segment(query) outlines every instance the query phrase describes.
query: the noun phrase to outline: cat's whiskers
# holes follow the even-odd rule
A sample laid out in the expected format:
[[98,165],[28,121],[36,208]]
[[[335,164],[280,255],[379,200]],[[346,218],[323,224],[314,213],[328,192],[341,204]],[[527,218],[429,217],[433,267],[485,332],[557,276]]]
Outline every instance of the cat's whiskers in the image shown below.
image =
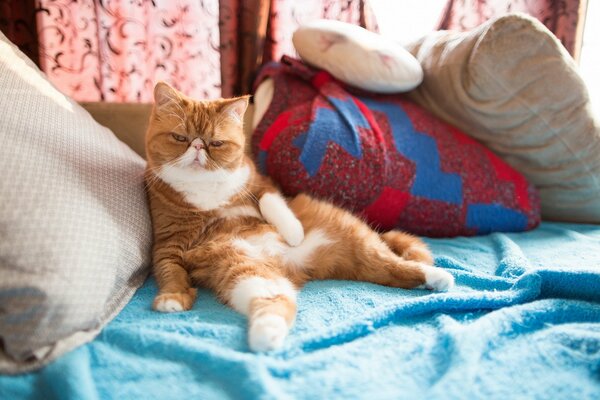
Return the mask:
[[180,115],[177,110],[174,110],[166,114],[167,117],[173,117],[179,120],[179,122],[175,127],[175,129],[181,128],[181,129],[185,130],[186,126],[186,121],[187,115],[186,117],[185,112],[179,105],[177,106],[181,109],[178,111],[183,112],[184,116]]
[[[187,160],[190,156],[187,151],[184,154],[176,158],[161,165],[152,168],[148,167],[149,175],[146,179],[145,189],[147,189],[160,179],[159,172],[166,173],[175,168],[184,168],[188,166]],[[242,186],[236,194],[239,196],[239,201],[245,206],[255,206],[259,203],[257,198],[247,186],[257,186],[247,181],[246,185]],[[219,162],[209,157],[206,157],[207,165],[214,170],[226,170]],[[196,187],[194,190],[198,192],[207,193],[215,192],[213,188],[204,188]]]
[[187,115],[185,108],[181,104],[181,98],[176,98],[174,94],[168,93],[163,94],[168,100],[169,105],[177,107],[175,110],[171,110],[165,115],[168,117],[174,117],[178,119],[179,123],[175,127],[176,130],[180,127],[185,130],[186,126],[186,121],[188,120]]
[[242,197],[251,201],[252,203],[257,204],[258,204],[258,200],[254,194],[246,187],[242,187],[239,193]]
[[[246,200],[250,201],[250,204],[258,204],[258,200],[256,197],[248,188],[251,184],[250,182],[246,182],[246,184],[240,188],[238,195],[240,195],[243,205],[247,205]],[[211,166],[215,166],[219,169],[224,169],[221,164],[220,164],[215,160],[209,157],[207,159],[208,162],[212,163]]]
[[171,116],[176,118],[180,121],[176,124],[178,125],[175,125],[174,130],[181,129],[185,130],[185,121],[183,117],[178,114],[174,112],[167,114],[167,116]]
[[174,104],[178,107],[178,111],[180,111],[183,115],[183,117],[182,118],[180,114],[179,117],[181,118],[183,126],[185,127],[186,123],[184,122],[188,120],[187,114],[184,108],[181,104],[179,100],[178,102],[176,98],[175,100],[172,95],[168,94],[170,95],[168,96],[172,103]]
[[180,157],[177,158],[160,165],[153,167],[147,167],[147,170],[152,174],[148,177],[146,179],[145,189],[147,189],[157,181],[160,179],[158,172],[171,169],[179,166],[175,164],[180,163]]

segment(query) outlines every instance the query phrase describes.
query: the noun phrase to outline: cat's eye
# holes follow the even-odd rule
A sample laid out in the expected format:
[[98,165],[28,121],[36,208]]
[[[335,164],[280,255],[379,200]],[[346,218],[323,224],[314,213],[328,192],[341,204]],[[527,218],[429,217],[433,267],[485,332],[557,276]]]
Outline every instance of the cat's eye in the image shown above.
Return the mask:
[[223,145],[223,141],[216,140],[218,141],[212,141],[210,142],[210,146],[215,147],[219,147]]
[[171,134],[174,139],[179,142],[186,142],[188,141],[187,137],[173,133]]

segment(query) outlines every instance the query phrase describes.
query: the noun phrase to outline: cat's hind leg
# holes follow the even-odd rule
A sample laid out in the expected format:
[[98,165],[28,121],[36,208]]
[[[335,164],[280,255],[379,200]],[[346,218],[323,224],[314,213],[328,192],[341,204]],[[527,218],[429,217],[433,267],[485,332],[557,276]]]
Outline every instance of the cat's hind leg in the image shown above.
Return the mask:
[[454,286],[454,279],[452,275],[443,269],[435,267],[430,264],[413,260],[408,260],[395,254],[384,246],[373,245],[368,248],[359,248],[356,253],[357,255],[357,263],[349,269],[357,269],[358,279],[388,286],[404,288],[424,288],[432,290],[444,291],[449,289]]
[[361,243],[355,243],[356,249],[354,253],[355,257],[355,265],[345,265],[340,270],[342,276],[356,276],[357,280],[367,281],[383,285],[408,289],[413,288],[424,288],[432,290],[445,291],[454,286],[454,277],[444,269],[435,267],[430,264],[414,260],[405,259],[392,252],[384,243],[376,241],[374,237],[371,242],[361,246]]
[[212,249],[206,249],[205,255],[210,261],[212,268],[203,271],[198,269],[191,274],[193,280],[214,290],[220,300],[248,318],[248,345],[251,350],[260,352],[274,350],[280,348],[295,320],[297,288],[295,284],[285,276],[277,253],[284,244],[279,241],[278,235],[274,232],[265,232],[249,237],[237,237]]
[[386,234],[382,237],[370,228],[366,223],[350,213],[331,204],[313,199],[305,195],[299,195],[290,202],[290,206],[302,223],[307,234],[305,241],[312,235],[315,230],[319,230],[328,240],[327,244],[316,249],[304,267],[311,279],[342,279],[364,281],[401,288],[426,288],[436,290],[447,290],[453,286],[454,278],[446,270],[432,266],[432,258],[424,243],[420,239],[396,232]]
[[233,284],[228,296],[228,303],[235,309],[248,317],[248,345],[251,350],[259,352],[274,350],[280,348],[294,322],[296,313],[296,288],[289,280],[283,277],[273,277],[267,278],[257,275],[249,275],[240,278]]

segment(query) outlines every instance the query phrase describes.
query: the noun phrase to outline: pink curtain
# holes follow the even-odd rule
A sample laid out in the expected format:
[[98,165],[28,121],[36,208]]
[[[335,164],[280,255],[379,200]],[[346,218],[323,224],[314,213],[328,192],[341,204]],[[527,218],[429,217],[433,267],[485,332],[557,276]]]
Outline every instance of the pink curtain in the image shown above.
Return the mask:
[[218,0],[134,0],[78,0],[36,0],[41,66],[51,80],[65,93],[80,101],[149,102],[152,98],[152,89],[155,82],[164,80],[191,96],[199,98],[220,97],[220,77]]
[[439,27],[441,29],[467,30],[475,27],[489,19],[511,12],[524,12],[542,21],[561,41],[565,47],[574,58],[578,59],[581,44],[587,1],[583,0],[449,0],[446,10]]
[[338,20],[358,25],[370,30],[378,31],[378,29],[374,15],[367,0],[305,0],[301,1],[281,0],[271,0],[271,6],[269,24],[264,54],[264,61],[277,60],[283,55],[296,55],[291,39],[294,32],[302,23],[321,18]]
[[336,19],[360,25],[369,29],[378,30],[367,0],[170,0],[0,0],[0,28],[37,62],[36,57],[39,52],[39,64],[54,84],[66,94],[79,101],[148,102],[152,100],[152,89],[155,82],[165,80],[192,97],[203,98],[227,97],[239,94],[249,93],[256,72],[264,62],[280,58],[284,54],[295,54],[291,40],[293,32],[300,24],[316,18]]
[[222,79],[222,92],[225,97],[250,92],[255,74],[261,65],[268,61],[280,59],[283,54],[296,55],[291,39],[294,31],[301,23],[320,18],[335,19],[360,25],[369,29],[378,30],[367,0],[304,0],[300,1],[288,0],[220,0],[221,65]]

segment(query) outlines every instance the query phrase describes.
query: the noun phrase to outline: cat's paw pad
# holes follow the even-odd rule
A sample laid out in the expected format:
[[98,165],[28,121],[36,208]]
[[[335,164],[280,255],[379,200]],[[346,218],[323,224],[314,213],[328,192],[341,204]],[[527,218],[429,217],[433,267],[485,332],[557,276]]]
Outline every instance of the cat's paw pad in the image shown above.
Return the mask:
[[445,291],[451,289],[454,285],[454,277],[448,272],[442,268],[432,267],[426,266],[428,267],[424,267],[424,271],[426,280],[425,284],[421,285],[420,288],[439,291]]
[[190,289],[190,293],[167,293],[159,294],[155,299],[153,303],[153,309],[157,311],[164,312],[178,312],[188,310],[192,308],[195,297],[195,289]]
[[163,299],[155,301],[154,308],[156,311],[165,312],[176,312],[183,311],[183,306],[178,300],[174,299]]
[[258,318],[253,321],[250,326],[248,336],[248,340],[250,349],[255,352],[264,352],[274,350],[282,347],[284,341],[288,333],[289,328],[284,318],[278,315],[266,315]]
[[286,221],[284,226],[279,227],[280,233],[286,242],[291,246],[298,246],[304,239],[304,230],[301,222],[297,219]]

